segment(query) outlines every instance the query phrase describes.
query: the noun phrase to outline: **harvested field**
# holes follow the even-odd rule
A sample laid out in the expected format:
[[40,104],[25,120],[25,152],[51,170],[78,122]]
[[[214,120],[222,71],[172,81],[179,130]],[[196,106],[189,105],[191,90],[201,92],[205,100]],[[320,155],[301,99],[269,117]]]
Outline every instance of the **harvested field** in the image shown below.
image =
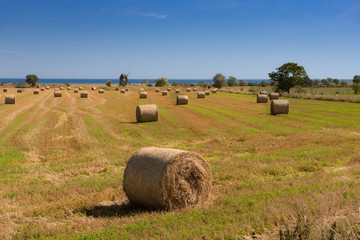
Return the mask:
[[[147,99],[139,99],[138,91],[130,91],[125,94],[110,90],[103,94],[94,94],[85,101],[69,91],[63,91],[61,98],[54,98],[53,91],[46,91],[34,96],[32,89],[18,95],[15,88],[8,88],[8,94],[16,96],[16,104],[4,104],[4,95],[0,100],[0,239],[56,238],[61,239],[240,239],[254,235],[259,239],[279,239],[279,228],[294,227],[300,213],[322,230],[335,222],[359,223],[360,181],[360,109],[358,104],[353,103],[281,98],[290,102],[291,110],[289,114],[270,115],[270,103],[256,104],[256,96],[219,92],[204,99],[197,99],[197,92],[188,92],[189,105],[175,106],[177,93],[169,92],[167,97],[149,90]],[[125,167],[131,156],[141,148],[149,146],[172,148],[195,152],[201,155],[209,165],[213,176],[210,198],[205,204],[192,208],[170,211],[149,210],[129,204],[122,186]],[[136,123],[136,105],[155,104],[159,107],[159,122]],[[358,225],[354,224],[351,228],[356,230]]]

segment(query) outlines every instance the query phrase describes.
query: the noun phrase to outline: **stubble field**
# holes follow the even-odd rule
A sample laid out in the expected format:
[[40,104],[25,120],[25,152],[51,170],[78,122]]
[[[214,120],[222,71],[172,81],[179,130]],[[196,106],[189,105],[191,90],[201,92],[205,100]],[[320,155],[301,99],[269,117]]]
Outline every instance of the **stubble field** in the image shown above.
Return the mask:
[[[257,104],[255,96],[219,92],[198,100],[194,92],[189,93],[189,105],[176,106],[174,90],[167,97],[149,90],[148,99],[140,99],[135,89],[124,94],[113,90],[101,94],[88,89],[89,99],[83,99],[72,91],[63,90],[63,98],[54,98],[52,88],[34,96],[32,89],[26,89],[24,93],[16,93],[16,89],[10,88],[8,93],[0,93],[0,238],[11,239],[45,238],[66,239],[140,239],[240,239],[255,235],[262,239],[279,239],[279,229],[293,229],[296,224],[310,225],[313,232],[322,232],[336,222],[339,230],[357,231],[360,217],[360,104],[351,103],[290,99],[290,115],[269,115],[269,104]],[[210,165],[213,176],[212,196],[206,205],[171,212],[155,211],[134,207],[128,203],[122,187],[123,172],[127,161],[134,152],[145,146],[166,147],[194,151],[202,155]],[[159,122],[136,124],[135,106],[148,103],[159,105]],[[6,94],[16,95],[16,105],[4,105],[4,98]]]

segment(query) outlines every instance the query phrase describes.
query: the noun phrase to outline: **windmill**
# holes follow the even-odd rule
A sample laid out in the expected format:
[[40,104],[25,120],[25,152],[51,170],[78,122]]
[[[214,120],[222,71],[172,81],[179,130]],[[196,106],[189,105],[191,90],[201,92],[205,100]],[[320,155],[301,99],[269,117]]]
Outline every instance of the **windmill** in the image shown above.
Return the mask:
[[128,79],[128,75],[129,76],[131,72],[127,73],[129,74],[124,74],[122,71],[121,74],[119,78],[120,80],[119,85],[124,87],[125,86],[129,83]]

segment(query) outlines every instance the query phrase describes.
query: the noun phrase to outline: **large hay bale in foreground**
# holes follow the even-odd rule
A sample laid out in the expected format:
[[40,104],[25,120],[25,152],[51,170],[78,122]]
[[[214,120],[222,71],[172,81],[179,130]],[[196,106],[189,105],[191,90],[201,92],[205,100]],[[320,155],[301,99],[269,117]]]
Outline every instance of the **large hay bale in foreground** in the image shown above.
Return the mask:
[[136,109],[136,116],[137,122],[147,122],[158,121],[158,108],[156,104],[149,104],[147,105],[138,105]]
[[62,97],[62,92],[60,91],[54,91],[54,97]]
[[167,96],[167,91],[162,91],[162,96]]
[[5,98],[5,104],[15,104],[15,96],[13,95],[6,95]]
[[257,97],[257,103],[267,103],[268,101],[268,96],[264,94],[258,94]]
[[146,99],[148,94],[146,93],[148,92],[142,91],[144,92],[140,92],[140,94],[139,94],[141,99]]
[[8,91],[5,87],[3,90],[3,92],[7,92]]
[[160,92],[160,89],[155,89],[155,92]]
[[205,98],[205,92],[198,92],[197,94],[197,98]]
[[270,93],[269,98],[270,96],[270,100],[275,100],[279,99],[279,93]]
[[22,93],[24,91],[22,89],[18,89],[17,92],[18,93]]
[[33,93],[34,94],[39,94],[39,91],[38,90],[34,90]]
[[186,92],[190,92],[191,90],[191,88],[186,88]]
[[205,91],[205,95],[210,95],[210,91]]
[[101,94],[104,93],[104,89],[100,89],[97,91]]
[[147,147],[141,149],[132,156],[129,161],[124,172],[123,183],[123,187],[126,194],[131,202],[137,205],[146,207],[169,210],[178,209],[205,203],[209,199],[212,182],[212,176],[210,168],[208,164],[203,157],[196,153],[175,149]]
[[179,105],[187,105],[188,103],[188,96],[186,95],[179,95],[177,96],[177,100],[176,104]]
[[283,114],[288,114],[289,112],[289,101],[287,100],[272,100],[271,103],[271,113],[272,115]]
[[121,93],[125,93],[126,92],[125,89],[121,89],[120,92]]
[[74,89],[74,93],[78,93],[79,90],[78,89]]
[[83,98],[88,98],[88,92],[86,91],[84,91],[80,93],[80,97]]

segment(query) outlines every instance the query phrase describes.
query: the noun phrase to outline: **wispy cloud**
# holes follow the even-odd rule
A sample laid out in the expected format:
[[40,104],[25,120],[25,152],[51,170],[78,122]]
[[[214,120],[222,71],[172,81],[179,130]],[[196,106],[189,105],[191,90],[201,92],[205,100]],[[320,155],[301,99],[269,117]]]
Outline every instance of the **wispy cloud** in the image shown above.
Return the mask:
[[165,14],[153,13],[134,11],[115,11],[110,9],[102,8],[100,10],[101,15],[102,14],[119,15],[139,15],[141,16],[154,18],[161,19],[166,19],[167,17],[167,15]]
[[148,13],[138,12],[134,12],[134,14],[142,15],[143,16],[156,18],[161,19],[166,19],[167,17],[168,16],[164,14],[152,13]]

